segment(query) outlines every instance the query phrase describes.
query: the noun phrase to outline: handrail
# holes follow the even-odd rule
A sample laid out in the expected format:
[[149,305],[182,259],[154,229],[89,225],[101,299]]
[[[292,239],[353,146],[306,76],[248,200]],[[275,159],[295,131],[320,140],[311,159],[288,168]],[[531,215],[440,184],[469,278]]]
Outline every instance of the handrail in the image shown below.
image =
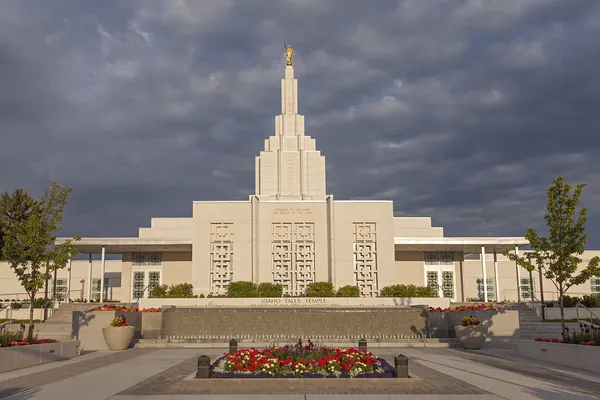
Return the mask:
[[577,303],[575,307],[576,309],[577,319],[577,323],[580,323],[579,312],[579,308],[583,308],[590,313],[590,325],[593,326],[598,326],[598,325],[593,323],[593,321],[594,317],[599,320],[600,320],[600,318],[595,314],[588,308],[581,303]]
[[[150,286],[150,284],[146,285],[148,286],[145,286],[141,292],[141,296],[143,296],[145,292]],[[139,295],[136,299],[136,307],[139,303],[139,301],[141,298]]]

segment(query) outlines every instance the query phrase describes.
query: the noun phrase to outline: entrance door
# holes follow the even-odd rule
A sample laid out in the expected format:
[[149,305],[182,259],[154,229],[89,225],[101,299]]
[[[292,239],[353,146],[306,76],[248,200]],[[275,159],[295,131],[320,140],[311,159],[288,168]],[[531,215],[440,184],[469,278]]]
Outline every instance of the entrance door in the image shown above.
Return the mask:
[[161,270],[134,270],[132,273],[132,301],[136,301],[141,298],[152,298],[151,293],[153,288],[161,284]]
[[454,265],[425,265],[424,269],[425,271],[425,285],[433,287],[438,297],[448,298],[453,301],[456,301],[455,280],[455,270]]

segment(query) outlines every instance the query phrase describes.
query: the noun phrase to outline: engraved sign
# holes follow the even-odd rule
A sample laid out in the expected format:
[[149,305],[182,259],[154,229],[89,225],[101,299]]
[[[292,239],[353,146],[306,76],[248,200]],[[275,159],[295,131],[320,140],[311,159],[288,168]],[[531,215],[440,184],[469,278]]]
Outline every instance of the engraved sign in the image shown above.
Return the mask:
[[312,209],[308,208],[277,208],[273,210],[273,215],[312,215]]

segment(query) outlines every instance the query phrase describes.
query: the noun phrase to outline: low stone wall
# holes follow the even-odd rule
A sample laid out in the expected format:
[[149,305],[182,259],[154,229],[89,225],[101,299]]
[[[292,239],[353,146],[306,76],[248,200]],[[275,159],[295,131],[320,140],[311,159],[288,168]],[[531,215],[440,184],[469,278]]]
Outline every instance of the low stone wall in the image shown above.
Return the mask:
[[123,315],[129,324],[135,327],[134,339],[138,339],[142,338],[153,339],[158,338],[160,333],[161,321],[161,312],[148,312],[144,313],[140,312],[104,311],[85,312],[74,311],[73,316],[72,335],[81,342],[82,349],[87,350],[108,350],[102,333],[102,329],[110,324],[113,319],[117,316]]
[[79,355],[80,349],[80,342],[75,340],[60,342],[21,346],[14,346],[0,348],[0,373],[11,371],[34,366],[51,362],[69,359]]
[[392,308],[347,308],[343,309],[319,308],[225,308],[221,309],[209,308],[174,308],[164,309],[161,331],[161,338],[186,337],[208,338],[215,337],[249,337],[257,339],[264,338],[287,338],[291,339],[330,336],[340,338],[350,338],[356,336],[371,338],[390,338],[403,336],[408,337],[426,335],[426,313],[423,308],[416,307]]
[[594,346],[558,343],[539,342],[528,340],[516,340],[513,346],[513,350],[514,354],[527,358],[570,368],[588,371],[600,374],[600,363],[597,362],[600,358],[600,346]]
[[518,312],[514,310],[505,310],[501,311],[465,311],[443,312],[429,312],[429,327],[433,337],[440,338],[456,338],[455,326],[460,324],[464,316],[472,315],[476,317],[483,325],[488,326],[488,336],[486,343],[495,347],[511,347],[514,340],[519,339],[520,326]]
[[[0,319],[26,320],[29,320],[30,314],[30,309],[26,308],[16,309],[7,308],[0,311]],[[39,320],[43,319],[44,313],[44,308],[35,308],[33,318],[35,320]],[[54,308],[48,308],[48,315],[52,315]]]
[[[596,318],[600,318],[600,308],[590,308],[589,311],[583,308],[579,308],[579,317],[583,319],[587,319],[589,321],[591,315],[590,311],[598,317]],[[545,308],[546,319],[556,320],[560,319],[560,308],[558,307]],[[564,308],[565,319],[573,319],[577,318],[577,308]]]
[[293,298],[283,298],[162,298],[140,299],[139,304],[140,308],[160,307],[164,306],[191,307],[230,308],[252,307],[257,308],[274,307],[278,308],[287,307],[313,307],[317,308],[324,307],[338,308],[353,307],[363,307],[367,308],[382,307],[389,307],[394,308],[412,306],[427,306],[444,308],[449,307],[450,300],[442,298],[389,298],[385,297],[369,298],[339,298],[335,297],[327,298],[313,298],[309,297]]

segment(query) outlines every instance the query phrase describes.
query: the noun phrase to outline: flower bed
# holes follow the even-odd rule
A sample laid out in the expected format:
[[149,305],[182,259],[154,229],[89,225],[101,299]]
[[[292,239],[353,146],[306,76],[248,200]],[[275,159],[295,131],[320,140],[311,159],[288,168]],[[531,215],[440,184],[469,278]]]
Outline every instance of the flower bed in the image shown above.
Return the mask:
[[572,333],[568,327],[566,329],[566,338],[537,338],[534,340],[538,342],[557,343],[561,343],[592,346],[600,346],[600,328],[596,328],[595,326],[591,326],[580,324],[580,331],[572,331]]
[[226,353],[212,364],[212,378],[219,378],[359,378],[393,378],[395,369],[384,359],[375,357],[371,352],[357,350],[353,348],[345,349],[316,346],[309,340],[308,344],[303,347],[301,339],[296,345],[280,347],[275,346],[260,350],[254,348],[241,350],[231,353]]
[[490,304],[489,305],[483,304],[475,304],[473,305],[465,305],[457,306],[453,308],[449,307],[447,308],[435,307],[429,307],[429,312],[455,312],[476,311],[497,311],[501,312],[504,310],[501,308],[497,308]]
[[7,342],[4,346],[1,342],[0,347],[4,347],[4,348],[8,347],[19,346],[33,345],[38,344],[55,343],[58,341],[54,339],[37,339],[29,343],[27,340],[17,340]]
[[102,305],[104,306],[89,309],[88,312],[107,311],[131,312],[162,312],[162,308],[158,307],[159,308],[150,307],[152,308],[146,308],[140,309],[136,307],[125,307],[112,304],[108,305]]

